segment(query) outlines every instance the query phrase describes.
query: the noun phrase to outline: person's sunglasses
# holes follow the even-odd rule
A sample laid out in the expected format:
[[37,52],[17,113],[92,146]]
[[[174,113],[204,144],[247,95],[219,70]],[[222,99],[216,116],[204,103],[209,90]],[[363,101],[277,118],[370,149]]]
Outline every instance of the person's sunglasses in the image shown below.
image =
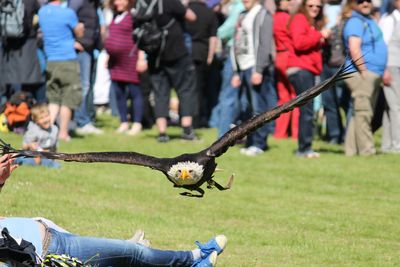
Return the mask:
[[310,8],[316,8],[321,9],[322,7],[322,5],[316,5],[308,4],[307,7]]
[[361,4],[365,2],[370,3],[373,1],[371,0],[357,0],[357,2],[356,0],[357,4]]

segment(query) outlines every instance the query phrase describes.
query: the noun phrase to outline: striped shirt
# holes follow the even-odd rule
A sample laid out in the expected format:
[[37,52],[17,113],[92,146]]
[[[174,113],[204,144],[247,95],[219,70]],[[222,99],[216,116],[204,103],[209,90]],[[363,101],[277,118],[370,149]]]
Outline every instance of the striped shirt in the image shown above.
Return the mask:
[[109,60],[109,68],[112,81],[120,81],[132,83],[139,83],[139,76],[136,70],[136,64],[138,56],[138,50],[133,41],[132,35],[133,25],[132,17],[132,16],[127,12],[115,17],[109,27],[109,34],[105,43],[105,47],[110,57]]

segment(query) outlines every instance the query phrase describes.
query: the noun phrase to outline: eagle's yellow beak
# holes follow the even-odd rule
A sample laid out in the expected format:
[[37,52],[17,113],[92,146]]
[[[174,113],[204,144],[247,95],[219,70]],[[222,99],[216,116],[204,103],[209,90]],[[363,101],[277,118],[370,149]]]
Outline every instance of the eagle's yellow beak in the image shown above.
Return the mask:
[[185,179],[190,178],[189,172],[185,169],[182,169],[181,172],[180,179]]

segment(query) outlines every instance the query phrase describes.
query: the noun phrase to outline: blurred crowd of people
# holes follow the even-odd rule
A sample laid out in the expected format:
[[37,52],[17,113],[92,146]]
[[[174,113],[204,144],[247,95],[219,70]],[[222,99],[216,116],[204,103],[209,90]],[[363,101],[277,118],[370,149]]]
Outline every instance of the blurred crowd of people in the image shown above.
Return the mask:
[[[115,134],[137,135],[146,127],[156,126],[158,131],[157,142],[169,142],[168,125],[179,124],[182,128],[182,139],[190,141],[198,139],[194,129],[204,127],[217,127],[219,137],[244,120],[289,101],[320,81],[328,78],[338,70],[342,64],[351,65],[354,72],[350,78],[325,91],[320,98],[281,116],[250,134],[240,152],[245,155],[254,156],[264,153],[268,148],[268,135],[280,139],[292,138],[298,141],[297,157],[315,158],[321,155],[312,148],[313,136],[323,128],[323,140],[335,144],[344,144],[346,156],[376,154],[373,132],[383,124],[381,152],[400,154],[400,0],[274,0],[113,0],[102,2],[98,0],[51,0],[47,1],[23,0],[25,6],[24,25],[25,35],[19,38],[2,38],[0,54],[0,104],[5,107],[16,92],[28,92],[37,104],[47,103],[49,107],[41,109],[48,113],[49,123],[44,130],[53,128],[49,125],[57,124],[57,140],[70,141],[72,131],[81,134],[102,134],[103,130],[95,126],[97,113],[108,110],[121,120]],[[157,24],[165,34],[158,52],[143,52],[132,35],[140,23],[138,18],[139,8],[150,8]],[[41,139],[50,136],[42,133],[40,137],[30,139],[32,143],[46,143]],[[53,129],[51,139],[53,144],[55,140]]]

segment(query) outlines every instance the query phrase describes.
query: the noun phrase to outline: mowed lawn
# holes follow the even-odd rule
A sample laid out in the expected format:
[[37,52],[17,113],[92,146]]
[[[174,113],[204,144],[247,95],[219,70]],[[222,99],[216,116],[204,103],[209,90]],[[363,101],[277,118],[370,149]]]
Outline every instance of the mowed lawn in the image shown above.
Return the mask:
[[[233,188],[227,191],[207,190],[203,199],[183,197],[178,194],[184,190],[174,188],[163,174],[144,167],[114,164],[63,163],[60,170],[28,167],[19,167],[1,193],[0,216],[39,216],[48,217],[72,232],[87,235],[127,239],[139,228],[144,230],[155,248],[187,250],[193,249],[195,239],[204,242],[216,234],[223,233],[229,238],[227,249],[219,258],[218,266],[400,266],[400,155],[379,155],[372,157],[344,157],[342,148],[317,141],[314,146],[322,155],[320,159],[304,159],[293,156],[297,142],[270,139],[270,151],[259,157],[246,157],[239,154],[239,146],[234,147],[216,161],[222,170],[215,175],[218,182],[225,184],[231,174],[235,174]],[[80,137],[59,144],[59,152],[110,151],[135,151],[161,157],[172,157],[182,153],[199,151],[212,143],[216,135],[215,129],[198,130],[202,142],[184,142],[176,138],[164,145],[155,142],[156,130],[147,130],[137,137],[113,134],[118,120],[102,116],[98,124],[106,130],[105,135]],[[22,136],[0,133],[1,138],[19,149]],[[179,128],[171,128],[170,134],[180,136]]]

